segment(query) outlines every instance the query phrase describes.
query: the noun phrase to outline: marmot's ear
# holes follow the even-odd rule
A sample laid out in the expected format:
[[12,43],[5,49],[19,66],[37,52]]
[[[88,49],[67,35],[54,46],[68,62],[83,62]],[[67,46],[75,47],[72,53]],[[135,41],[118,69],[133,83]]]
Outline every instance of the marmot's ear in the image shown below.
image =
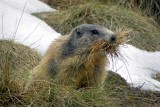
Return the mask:
[[83,37],[81,36],[83,35],[80,29],[79,28],[75,28],[75,32],[77,36],[77,38]]

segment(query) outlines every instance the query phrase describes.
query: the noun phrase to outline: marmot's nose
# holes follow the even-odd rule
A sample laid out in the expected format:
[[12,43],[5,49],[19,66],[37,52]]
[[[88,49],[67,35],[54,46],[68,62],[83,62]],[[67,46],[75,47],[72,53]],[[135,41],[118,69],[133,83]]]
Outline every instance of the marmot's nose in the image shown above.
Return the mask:
[[116,41],[117,38],[115,34],[112,34],[110,40],[111,43],[117,42]]

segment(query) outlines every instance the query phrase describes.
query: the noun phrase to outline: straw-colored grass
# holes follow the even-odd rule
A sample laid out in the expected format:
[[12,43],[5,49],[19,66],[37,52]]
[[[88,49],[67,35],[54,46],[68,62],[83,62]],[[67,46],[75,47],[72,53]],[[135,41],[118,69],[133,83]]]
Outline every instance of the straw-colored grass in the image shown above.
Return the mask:
[[160,1],[158,0],[40,0],[42,1],[54,8],[62,10],[67,9],[74,5],[76,6],[80,4],[90,3],[94,3],[96,4],[98,3],[108,5],[118,5],[124,7],[128,9],[134,10],[137,9],[148,16],[152,19],[156,19],[154,20],[157,21],[160,25]]
[[7,106],[9,104],[19,103],[19,93],[23,88],[25,81],[26,78],[28,77],[29,71],[32,68],[36,65],[37,65],[41,58],[39,54],[35,51],[30,49],[30,48],[20,44],[16,43],[12,41],[2,40],[0,40],[0,106],[5,105],[3,106]]
[[40,56],[36,51],[32,50],[28,47],[18,43],[16,43],[13,41],[4,40],[0,40],[0,66],[1,64],[0,69],[3,70],[3,66],[2,64],[6,62],[8,62],[12,65],[7,65],[11,68],[9,69],[15,70],[19,69],[18,70],[22,68],[24,69],[24,67],[28,69],[30,69],[34,67],[40,60]]
[[[65,9],[69,7],[74,5],[81,4],[85,3],[87,0],[40,0],[54,8],[59,9]],[[90,0],[88,0],[88,1],[89,1]]]
[[118,3],[128,8],[132,8],[130,9],[135,8],[136,8],[143,12],[145,14],[154,19],[160,24],[160,1],[158,0],[120,0],[122,1]]
[[160,81],[160,73],[156,73],[158,74],[153,75],[153,78],[159,81]]
[[[1,65],[0,80],[0,106],[33,106],[40,107],[38,106],[51,107],[64,107],[62,106],[69,107],[75,106],[78,107],[89,107],[93,106],[112,107],[118,107],[116,106],[124,107],[128,106],[132,107],[139,106],[158,106],[160,105],[160,101],[159,92],[142,91],[139,89],[129,87],[125,80],[118,75],[110,71],[108,76],[103,85],[104,85],[102,89],[102,87],[97,87],[85,89],[80,89],[76,90],[74,87],[70,86],[65,86],[61,84],[56,84],[52,79],[50,80],[40,80],[36,82],[40,84],[38,89],[27,90],[29,91],[24,92],[24,87],[23,83],[29,71],[25,69],[29,67],[31,67],[31,68],[36,64],[38,63],[40,58],[38,54],[34,51],[22,45],[15,43],[11,41],[1,41],[0,43],[1,49],[0,47],[0,52],[1,56],[3,56],[0,65]],[[28,59],[30,62],[29,64],[27,61]],[[16,65],[12,64],[16,62]],[[9,50],[7,51],[4,50]],[[14,61],[11,60],[16,60]],[[21,66],[18,65],[20,64]],[[10,65],[15,65],[13,66]]]
[[116,106],[124,107],[128,106],[132,107],[139,106],[143,106],[147,107],[154,106],[159,106],[160,104],[159,92],[143,91],[139,89],[129,87],[125,80],[122,78],[117,74],[110,71],[108,77],[105,82],[103,88],[99,87],[90,88],[86,89],[84,88],[76,90],[75,89],[74,87],[61,85],[62,84],[57,84],[52,80],[43,81],[39,81],[39,86],[41,86],[37,89],[28,91],[23,95],[22,100],[26,105],[35,106],[41,106],[54,107],[52,106],[59,107],[64,107],[62,106],[69,107],[75,106],[78,107],[90,107],[94,106],[111,107],[118,107]]
[[[120,77],[120,75],[110,72],[104,84],[103,88],[98,87],[92,88],[75,90],[74,87],[68,86],[64,86],[60,84],[56,84],[53,80],[48,80],[44,81],[40,80],[36,82],[40,84],[38,89],[30,90],[26,92],[23,91],[24,85],[28,76],[29,70],[33,68],[37,64],[41,58],[37,53],[29,48],[11,41],[0,41],[0,106],[20,106],[51,107],[49,106],[56,107],[90,107],[94,106],[111,107],[160,107],[160,92],[143,91],[138,88],[133,88],[128,85],[124,79]],[[68,10],[61,10],[56,13],[51,13],[35,14],[39,17],[47,22],[51,26],[59,32],[63,34],[68,34],[72,28],[80,24],[85,23],[98,24],[106,26],[112,30],[116,31],[117,28],[132,29],[132,33],[129,35],[131,39],[130,43],[142,49],[146,49],[152,51],[156,50],[160,50],[160,34],[159,27],[154,22],[144,15],[135,10],[136,11],[127,10],[126,8],[114,6],[110,6],[99,4],[89,3],[85,4],[83,3],[78,3],[81,4],[76,6],[77,0],[68,0],[74,2],[64,2],[62,3],[70,4],[71,8],[64,7],[61,3],[66,0],[56,0],[62,8]],[[102,2],[100,3],[105,3],[105,0],[98,0]],[[81,2],[81,0],[77,1]]]
[[53,28],[58,32],[59,32],[63,35],[69,33],[72,28],[83,23],[94,24],[98,24],[103,25],[114,31],[117,28],[121,28],[132,29],[133,32],[130,35],[131,39],[129,43],[130,43],[137,47],[150,51],[160,50],[160,27],[153,22],[155,21],[150,20],[147,16],[143,15],[139,12],[135,10],[135,11],[128,10],[125,8],[117,6],[110,6],[99,4],[89,3],[85,3],[87,4],[75,5],[77,6],[72,6],[68,9],[64,10],[60,10],[55,13],[48,13],[34,14],[38,17],[45,21]]

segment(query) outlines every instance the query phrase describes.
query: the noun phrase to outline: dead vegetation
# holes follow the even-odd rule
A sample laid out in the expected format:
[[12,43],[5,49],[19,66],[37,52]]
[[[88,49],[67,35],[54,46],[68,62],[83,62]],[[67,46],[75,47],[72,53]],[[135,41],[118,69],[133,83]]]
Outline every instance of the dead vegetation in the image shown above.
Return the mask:
[[156,80],[160,81],[160,73],[156,73],[158,74],[153,75],[153,78]]
[[[148,107],[153,106],[158,107],[160,104],[160,93],[158,92],[144,91],[139,88],[133,88],[128,85],[124,79],[117,74],[110,71],[108,76],[103,85],[103,89],[102,87],[91,87],[87,89],[84,88],[76,90],[75,88],[71,86],[67,86],[60,84],[55,83],[52,79],[50,80],[37,80],[35,81],[39,84],[39,88],[35,88],[31,90],[24,92],[24,85],[26,82],[28,76],[29,70],[25,68],[31,67],[38,63],[40,58],[37,53],[27,47],[22,46],[24,45],[17,44],[11,41],[2,41],[3,42],[0,42],[1,49],[0,47],[1,56],[6,56],[5,59],[1,65],[2,66],[4,66],[1,72],[0,73],[1,74],[0,79],[0,106],[46,106],[51,107],[53,106],[60,107],[64,106],[69,107],[74,106],[78,107],[82,107],[86,106],[87,107],[92,106],[113,107],[117,107],[117,105],[121,107],[131,106],[129,107],[142,106]],[[29,65],[31,64],[30,63],[26,65],[26,60],[35,61],[34,64]],[[15,61],[15,63],[19,63],[10,68],[10,65],[13,65],[14,62],[8,59],[16,60]],[[21,56],[22,50],[27,52]],[[6,53],[2,50],[6,50],[6,48],[8,53]],[[16,50],[14,49],[15,46],[19,48]],[[31,56],[26,59],[27,55],[31,55]],[[21,52],[21,54],[15,54],[20,52]],[[17,55],[16,57],[14,56]],[[20,64],[21,66],[18,65]]]
[[[74,88],[69,86],[67,87],[59,84],[55,84],[52,80],[46,81],[39,81],[41,87],[34,90],[30,90],[25,93],[23,93],[24,84],[28,76],[29,70],[37,64],[41,58],[37,53],[27,47],[22,46],[24,45],[17,44],[11,41],[0,41],[0,77],[0,106],[49,106],[63,107],[64,106],[69,107],[73,106],[80,107],[98,106],[107,107],[127,107],[125,106],[134,107],[160,107],[160,92],[154,92],[141,90],[140,88],[133,88],[128,85],[124,79],[117,74],[110,72],[104,84],[104,88],[100,89],[99,87],[95,88],[75,90]],[[145,49],[151,51],[160,50],[160,28],[155,22],[139,11],[135,10],[129,10],[125,8],[113,5],[113,3],[117,4],[117,0],[112,0],[114,1],[109,5],[103,4],[111,0],[95,0],[98,4],[90,3],[85,3],[81,0],[44,0],[49,3],[53,3],[50,1],[55,1],[52,5],[59,9],[63,9],[55,13],[50,13],[36,14],[36,16],[44,20],[51,26],[59,32],[63,34],[67,34],[72,28],[80,24],[85,23],[98,24],[106,26],[112,30],[116,30],[118,28],[132,29],[132,33],[129,35],[131,39],[130,43],[142,49]]]
[[121,28],[132,29],[133,32],[129,35],[131,39],[129,43],[141,49],[149,51],[153,51],[160,50],[160,26],[156,25],[154,21],[150,20],[147,16],[143,16],[140,12],[136,11],[132,11],[122,7],[114,6],[110,6],[99,4],[89,3],[85,3],[87,4],[84,4],[73,6],[65,10],[60,10],[55,13],[48,13],[34,14],[38,17],[46,22],[53,28],[58,32],[59,32],[64,35],[69,33],[70,29],[74,28],[74,27],[83,23],[104,25],[113,31],[117,28]]
[[20,103],[19,94],[23,87],[25,83],[29,73],[29,70],[37,65],[41,58],[41,56],[35,51],[30,49],[30,48],[20,44],[16,43],[12,41],[2,40],[0,40],[0,106],[5,105],[6,107],[8,103],[9,104]]
[[41,0],[44,2],[54,8],[59,9],[57,10],[62,10],[67,9],[74,5],[76,6],[77,5],[89,3],[93,3],[97,4],[97,3],[101,4],[110,5],[116,5],[124,7],[128,9],[134,10],[137,9],[143,13],[144,14],[148,16],[152,19],[156,19],[154,20],[157,21],[160,25],[160,1],[158,0]]

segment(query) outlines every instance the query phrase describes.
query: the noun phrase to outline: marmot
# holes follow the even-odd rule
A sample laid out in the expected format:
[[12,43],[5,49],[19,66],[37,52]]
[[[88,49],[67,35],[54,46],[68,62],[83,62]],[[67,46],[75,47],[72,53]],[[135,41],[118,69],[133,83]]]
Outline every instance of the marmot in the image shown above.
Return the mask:
[[107,63],[107,59],[106,55],[115,51],[117,47],[120,43],[119,42],[117,46],[117,42],[118,36],[114,33],[105,27],[104,26],[89,24],[83,24],[73,29],[70,34],[66,36],[62,36],[51,44],[39,65],[35,68],[34,67],[33,72],[30,79],[34,80],[41,77],[47,78],[45,77],[50,77],[54,79],[60,83],[60,84],[69,85],[73,85],[77,87],[76,88],[97,86],[103,83],[107,75],[106,67]]

